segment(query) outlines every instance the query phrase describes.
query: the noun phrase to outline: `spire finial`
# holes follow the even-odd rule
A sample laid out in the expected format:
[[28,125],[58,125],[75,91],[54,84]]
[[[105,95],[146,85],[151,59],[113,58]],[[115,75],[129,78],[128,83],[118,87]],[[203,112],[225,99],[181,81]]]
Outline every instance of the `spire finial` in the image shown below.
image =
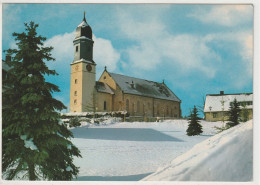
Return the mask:
[[162,84],[165,84],[165,81],[164,78]]
[[105,66],[105,71],[107,71],[107,66]]
[[84,16],[83,21],[85,21],[86,23],[85,12],[84,10]]

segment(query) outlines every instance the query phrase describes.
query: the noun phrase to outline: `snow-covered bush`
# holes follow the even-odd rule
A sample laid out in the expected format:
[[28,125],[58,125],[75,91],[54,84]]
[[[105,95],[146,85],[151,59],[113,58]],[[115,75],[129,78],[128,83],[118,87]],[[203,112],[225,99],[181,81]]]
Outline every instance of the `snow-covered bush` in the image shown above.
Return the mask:
[[81,125],[80,120],[77,116],[72,118],[71,118],[69,122],[69,127],[77,127]]

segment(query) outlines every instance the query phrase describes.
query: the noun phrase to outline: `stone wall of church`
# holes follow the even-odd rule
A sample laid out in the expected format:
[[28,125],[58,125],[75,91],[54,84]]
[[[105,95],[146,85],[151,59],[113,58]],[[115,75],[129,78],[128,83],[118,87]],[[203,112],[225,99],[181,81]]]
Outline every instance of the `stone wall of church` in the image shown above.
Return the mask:
[[111,77],[107,71],[104,71],[102,75],[101,76],[98,81],[103,82],[107,84],[114,90],[118,87],[115,86],[117,86],[115,82],[112,77]]
[[129,94],[124,94],[123,97],[124,106],[124,110],[128,111],[130,114],[130,116],[136,116],[155,117],[170,117],[179,118],[181,117],[180,104],[179,102],[165,100],[141,96]]
[[92,111],[94,107],[93,102],[94,92],[94,88],[96,80],[96,72],[95,65],[93,64],[88,64],[92,66],[91,72],[86,69],[87,63],[83,62],[78,62],[76,63],[72,63],[71,66],[71,75],[70,96],[70,112],[81,112]]
[[107,112],[112,111],[113,111],[113,107],[112,94],[97,92],[96,99],[97,97],[97,104],[96,102],[97,110],[97,111],[101,111],[104,112],[109,111]]

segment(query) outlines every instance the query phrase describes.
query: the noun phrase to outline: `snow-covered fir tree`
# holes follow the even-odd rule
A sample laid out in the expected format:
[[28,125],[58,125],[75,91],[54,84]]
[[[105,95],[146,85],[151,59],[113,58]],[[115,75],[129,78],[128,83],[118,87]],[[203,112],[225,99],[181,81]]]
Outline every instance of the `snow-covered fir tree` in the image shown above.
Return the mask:
[[8,87],[3,93],[3,108],[2,106],[3,123],[2,162],[3,178],[7,179],[52,180],[70,180],[78,174],[79,170],[73,163],[73,156],[80,157],[80,151],[74,146],[70,140],[73,135],[61,121],[58,111],[66,108],[63,103],[51,97],[53,92],[59,92],[59,88],[55,85],[45,81],[45,75],[58,75],[54,70],[49,70],[44,61],[51,61],[55,60],[50,53],[53,47],[44,47],[43,43],[47,38],[38,35],[36,32],[38,25],[31,21],[29,24],[25,23],[25,32],[21,33],[13,33],[19,49],[11,49],[7,50],[7,54],[12,56],[12,61],[6,63],[12,68],[8,72],[8,78],[2,82]]
[[186,132],[188,136],[200,135],[203,131],[202,132],[202,127],[199,123],[198,111],[195,105],[189,117],[189,121],[188,130],[187,128]]
[[229,117],[227,125],[227,127],[231,127],[235,126],[239,124],[239,119],[241,110],[239,106],[239,104],[235,98],[234,100],[231,104],[229,110]]

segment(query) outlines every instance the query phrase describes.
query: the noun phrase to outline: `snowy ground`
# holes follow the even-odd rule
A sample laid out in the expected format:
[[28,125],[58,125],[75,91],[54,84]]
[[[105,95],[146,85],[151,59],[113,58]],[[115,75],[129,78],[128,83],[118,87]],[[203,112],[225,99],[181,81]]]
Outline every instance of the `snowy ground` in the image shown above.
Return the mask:
[[213,126],[222,126],[222,122],[201,122],[204,132],[199,136],[186,136],[186,130],[188,124],[186,120],[167,120],[169,121],[148,123],[142,122],[132,122],[134,123],[122,122],[112,124],[96,126],[94,125],[88,126],[90,125],[72,129],[75,138],[71,141],[81,150],[82,158],[75,158],[75,164],[80,167],[79,178],[74,180],[97,181],[138,181],[153,173],[160,167],[170,164],[173,159],[190,150],[193,146],[214,135],[216,131]]
[[246,123],[242,123],[234,127],[220,133],[198,144],[184,154],[176,158],[170,163],[163,167],[158,169],[155,173],[143,179],[143,180],[156,181],[241,181],[253,181],[253,125],[252,120]]

